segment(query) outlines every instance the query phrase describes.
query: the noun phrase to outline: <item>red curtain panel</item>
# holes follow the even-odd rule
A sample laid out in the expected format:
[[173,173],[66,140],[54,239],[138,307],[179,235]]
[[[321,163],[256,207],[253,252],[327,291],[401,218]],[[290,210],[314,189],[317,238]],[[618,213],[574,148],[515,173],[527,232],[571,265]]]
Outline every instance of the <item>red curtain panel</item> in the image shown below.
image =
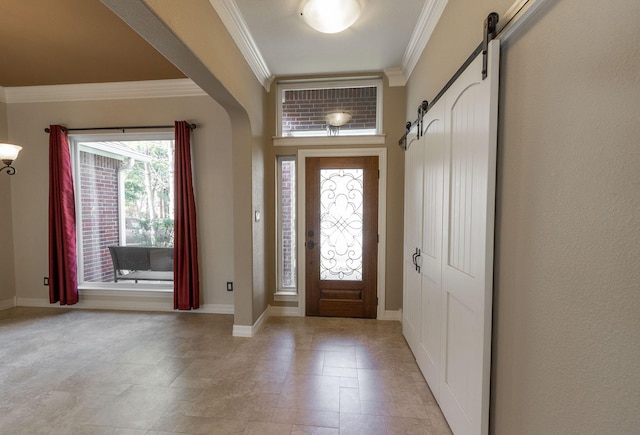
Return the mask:
[[190,125],[185,121],[175,121],[175,216],[174,229],[175,233],[174,242],[174,309],[187,310],[199,308],[199,276],[197,243],[196,210],[193,189],[191,159]]
[[75,206],[74,189],[69,146],[67,134],[64,128],[58,125],[51,125],[49,140],[49,289],[50,303],[60,303],[60,305],[72,305],[78,303]]

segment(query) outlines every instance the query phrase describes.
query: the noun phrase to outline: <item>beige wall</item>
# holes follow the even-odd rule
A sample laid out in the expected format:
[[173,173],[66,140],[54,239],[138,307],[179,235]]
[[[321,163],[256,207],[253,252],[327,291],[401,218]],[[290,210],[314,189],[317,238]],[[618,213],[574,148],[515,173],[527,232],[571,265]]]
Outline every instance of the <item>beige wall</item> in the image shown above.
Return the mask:
[[[387,248],[385,294],[386,310],[399,310],[402,306],[402,258],[394,253],[402,252],[403,224],[404,153],[398,145],[398,140],[404,132],[404,108],[406,104],[405,87],[389,87],[385,77],[383,89],[383,123],[382,130],[386,137],[385,144],[379,146],[387,149],[387,211],[386,216]],[[269,304],[279,306],[298,306],[294,303],[273,302],[273,294],[276,289],[276,260],[275,185],[275,163],[277,155],[295,155],[301,147],[289,146],[269,146],[265,160],[266,212],[265,221],[267,226],[266,241],[267,272]],[[267,112],[267,119],[270,136],[276,136],[276,81],[274,81],[269,97]],[[291,80],[297,77],[286,77]],[[363,146],[369,148],[375,146]]]
[[264,103],[267,93],[254,75],[215,11],[207,0],[190,0],[188,8],[181,2],[170,0],[102,0],[108,6],[117,10],[134,29],[140,33],[166,57],[224,107],[231,119],[233,176],[230,185],[233,190],[234,236],[233,253],[235,268],[234,272],[235,324],[245,326],[252,325],[267,308],[267,300],[265,283],[264,226],[262,222],[253,223],[253,211],[264,209],[264,190],[262,177],[266,136],[264,132]]
[[[613,0],[604,4],[596,0],[560,0],[546,4],[542,12],[502,51],[495,270],[491,432],[496,434],[637,433],[640,423],[640,334],[640,169],[640,52],[640,2]],[[430,99],[481,39],[481,23],[491,9],[503,14],[511,1],[485,0],[451,0],[409,83],[407,112],[413,116],[421,98]]]
[[109,101],[14,104],[8,107],[8,121],[12,140],[24,147],[19,159],[19,171],[12,182],[13,223],[15,246],[16,295],[20,298],[48,299],[48,290],[41,281],[48,273],[47,213],[48,207],[48,136],[43,129],[51,124],[60,124],[72,127],[123,125],[171,125],[174,120],[186,120],[198,124],[192,135],[196,202],[198,223],[201,284],[201,304],[233,305],[233,294],[226,292],[226,282],[233,279],[233,258],[229,253],[233,251],[233,196],[228,184],[232,176],[231,161],[231,127],[229,118],[221,106],[208,96],[196,97]]
[[[3,237],[0,253],[0,283],[0,306],[9,306],[13,301],[15,294],[14,285],[15,287],[14,273],[13,250],[12,212],[11,197],[11,184],[15,176],[14,177],[8,176],[4,170],[0,175],[0,218],[0,228],[2,229]],[[7,105],[0,100],[0,142],[9,141],[9,135],[7,119]],[[0,97],[4,91],[0,87]]]

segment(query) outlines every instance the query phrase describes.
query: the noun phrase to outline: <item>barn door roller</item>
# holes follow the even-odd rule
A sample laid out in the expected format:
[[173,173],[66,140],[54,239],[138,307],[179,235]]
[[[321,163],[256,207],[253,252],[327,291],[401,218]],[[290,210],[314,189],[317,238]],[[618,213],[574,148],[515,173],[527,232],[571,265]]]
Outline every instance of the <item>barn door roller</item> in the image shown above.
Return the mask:
[[486,17],[484,24],[484,33],[482,55],[483,53],[483,57],[482,80],[486,79],[488,72],[488,50],[489,42],[494,39],[497,33],[497,26],[499,18],[499,14],[492,12]]
[[[413,126],[417,125],[421,127],[422,118],[426,115],[430,107],[432,107],[457,79],[472,61],[481,53],[483,54],[483,60],[482,77],[483,81],[487,77],[488,59],[488,44],[498,35],[497,26],[499,19],[498,13],[492,12],[487,17],[484,22],[484,35],[483,40],[429,104],[425,99],[418,108],[418,117],[414,122],[408,121],[405,126],[405,134],[399,139],[399,145],[406,151],[408,147],[407,137]],[[418,129],[418,137],[422,134],[421,129]]]

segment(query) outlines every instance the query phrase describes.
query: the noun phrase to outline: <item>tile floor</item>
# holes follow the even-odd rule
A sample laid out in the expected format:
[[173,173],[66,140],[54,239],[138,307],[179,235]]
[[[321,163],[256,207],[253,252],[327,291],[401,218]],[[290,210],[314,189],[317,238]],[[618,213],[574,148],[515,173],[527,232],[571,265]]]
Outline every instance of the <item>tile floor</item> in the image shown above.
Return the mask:
[[153,434],[174,433],[197,434],[368,434],[447,434],[451,433],[402,336],[400,323],[365,320],[316,318],[270,318],[260,334],[252,339],[231,337],[233,318],[229,315],[90,311],[49,308],[14,308],[0,312],[0,434]]

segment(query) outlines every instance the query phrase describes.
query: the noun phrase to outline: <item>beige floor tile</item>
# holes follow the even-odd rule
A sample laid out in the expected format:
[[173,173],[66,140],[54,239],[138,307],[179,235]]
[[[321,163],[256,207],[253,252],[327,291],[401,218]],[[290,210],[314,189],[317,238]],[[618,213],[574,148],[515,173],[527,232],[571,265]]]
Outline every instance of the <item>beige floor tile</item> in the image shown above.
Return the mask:
[[334,376],[344,378],[357,378],[358,374],[357,369],[353,368],[331,367],[325,365],[322,371],[322,375],[327,376]]
[[387,432],[384,419],[383,417],[366,415],[341,413],[340,418],[340,435],[387,435]]
[[346,413],[361,414],[362,412],[361,403],[358,389],[350,388],[340,388],[340,413]]
[[279,435],[290,434],[293,429],[292,425],[272,423],[258,422],[250,422],[247,426],[245,430],[244,434],[249,435]]
[[341,377],[340,380],[340,387],[343,388],[359,388],[359,385],[357,377]]
[[215,418],[199,417],[187,416],[183,414],[176,415],[169,419],[156,423],[154,430],[162,429],[172,433],[181,433],[214,435],[243,434],[249,422],[242,420],[235,420]]
[[447,425],[435,424],[430,420],[424,419],[402,418],[394,417],[386,417],[385,420],[387,431],[389,435],[451,435],[451,432]]
[[383,402],[361,401],[361,413],[364,414],[398,417],[424,419],[428,419],[429,415],[425,405],[416,403]]
[[325,367],[344,368],[350,368],[355,369],[357,366],[356,359],[356,355],[355,348],[348,348],[341,351],[325,351],[324,365]]
[[305,409],[287,408],[277,408],[274,413],[272,420],[275,423],[281,423],[305,426],[314,426],[332,428],[339,428],[339,412],[321,411]]
[[291,432],[291,435],[339,435],[340,433],[339,429],[335,428],[316,427],[308,426],[294,426]]
[[233,316],[204,314],[119,312],[38,308],[13,308],[0,313],[0,434],[56,434],[121,435],[185,433],[200,434],[311,434],[315,435],[356,434],[451,434],[447,424],[415,362],[398,322],[332,318],[269,318],[261,333],[252,339],[232,337]]
[[339,410],[340,386],[339,388],[340,380],[336,377],[309,375],[288,375],[284,385],[277,404],[278,408],[289,408],[308,409],[338,412]]
[[325,351],[296,350],[292,356],[289,368],[288,373],[292,374],[311,375],[323,375],[324,359]]

